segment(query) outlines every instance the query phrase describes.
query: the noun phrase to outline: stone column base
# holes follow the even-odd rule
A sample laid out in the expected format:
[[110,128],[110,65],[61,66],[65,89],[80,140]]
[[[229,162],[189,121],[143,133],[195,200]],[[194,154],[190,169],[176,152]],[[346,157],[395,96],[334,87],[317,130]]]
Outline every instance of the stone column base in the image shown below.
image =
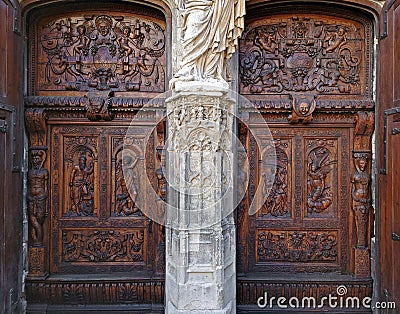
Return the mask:
[[176,309],[174,305],[170,302],[167,302],[166,307],[166,313],[173,314],[235,314],[236,312],[235,305],[233,301],[230,301],[224,309],[212,310],[205,309],[199,310],[191,310],[193,309],[187,310],[180,310]]

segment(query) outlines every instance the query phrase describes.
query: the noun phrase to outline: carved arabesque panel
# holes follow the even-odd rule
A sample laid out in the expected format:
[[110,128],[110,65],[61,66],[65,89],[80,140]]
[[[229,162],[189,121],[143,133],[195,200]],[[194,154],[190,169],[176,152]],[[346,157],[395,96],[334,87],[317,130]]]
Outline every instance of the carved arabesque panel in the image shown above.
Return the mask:
[[64,90],[81,91],[96,90],[100,91],[109,90],[118,91],[163,92],[165,81],[165,28],[159,21],[154,21],[144,17],[117,13],[118,15],[100,11],[92,11],[81,15],[67,14],[60,18],[43,19],[37,27],[35,49],[36,59],[37,64],[32,64],[31,67],[37,67],[37,74],[34,88],[39,91],[60,91]]
[[366,33],[365,28],[361,23],[340,17],[317,14],[302,14],[284,15],[269,17],[251,23],[247,26],[240,42],[240,93],[245,94],[271,94],[312,92],[316,94],[343,95],[366,95],[368,83],[365,79],[368,66],[365,44]]
[[112,261],[119,262],[144,262],[145,233],[143,229],[133,229],[131,230],[120,230],[116,231],[112,230],[63,230],[62,235],[62,262],[108,262]]
[[333,231],[286,231],[282,230],[278,231],[264,230],[259,230],[257,236],[257,261],[262,262],[273,261],[277,260],[282,261],[298,262],[323,261],[336,262],[338,257],[337,247],[338,243],[338,237],[337,232]]

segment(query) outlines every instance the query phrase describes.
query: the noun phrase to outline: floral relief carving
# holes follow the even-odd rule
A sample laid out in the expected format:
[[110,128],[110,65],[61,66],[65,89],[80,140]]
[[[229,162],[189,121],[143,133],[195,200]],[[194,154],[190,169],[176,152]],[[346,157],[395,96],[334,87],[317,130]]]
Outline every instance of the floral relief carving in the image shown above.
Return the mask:
[[145,238],[144,230],[139,230],[120,231],[106,230],[97,230],[93,231],[89,230],[68,230],[63,231],[62,244],[62,259],[66,262],[98,262],[125,261],[142,262],[144,259],[143,254]]
[[38,64],[40,73],[37,84],[39,90],[77,90],[81,91],[96,90],[103,91],[107,90],[122,91],[164,91],[165,43],[164,29],[154,21],[130,16],[92,15],[88,14],[83,16],[73,16],[45,21],[39,28],[38,41]]
[[260,262],[267,261],[273,261],[277,260],[282,261],[300,262],[315,261],[337,261],[337,236],[336,232],[306,231],[307,232],[297,231],[274,231],[260,230],[257,235],[257,257]]

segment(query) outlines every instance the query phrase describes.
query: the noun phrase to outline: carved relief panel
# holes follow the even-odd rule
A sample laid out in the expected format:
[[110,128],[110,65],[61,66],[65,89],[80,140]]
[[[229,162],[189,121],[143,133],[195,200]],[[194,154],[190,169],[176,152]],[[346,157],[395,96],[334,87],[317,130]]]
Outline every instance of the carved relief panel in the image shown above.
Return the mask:
[[[251,201],[255,186],[264,190],[266,185],[272,188],[264,192],[264,202],[256,213],[247,219],[248,212],[239,211],[239,243],[247,243],[249,252],[247,262],[248,271],[348,271],[349,267],[347,256],[351,239],[348,235],[349,225],[349,213],[351,206],[349,190],[351,185],[348,169],[351,165],[350,133],[348,128],[332,128],[319,123],[318,128],[289,127],[270,125],[270,130],[274,140],[274,147],[268,147],[263,151],[258,150],[255,141],[249,140],[246,149],[249,153],[250,172],[249,195]],[[264,180],[271,180],[271,176],[266,172],[270,169],[263,164],[270,161],[271,149],[275,149],[276,167],[272,184]],[[262,135],[262,130],[254,130],[262,127],[255,125],[252,130]],[[248,223],[251,231],[241,229]],[[272,118],[274,114],[269,114],[264,117]],[[245,199],[242,204],[247,204]]]
[[[259,137],[263,133],[262,124],[267,123],[275,145],[266,149],[257,146],[257,141],[242,126],[239,136],[249,160],[249,191],[237,208],[238,240],[238,272],[247,275],[239,278],[237,287],[239,303],[248,306],[257,302],[258,291],[268,291],[268,295],[302,296],[324,294],[319,288],[309,293],[303,287],[317,283],[318,288],[326,280],[325,272],[337,276],[352,274],[359,278],[365,278],[363,285],[370,288],[368,255],[370,230],[370,178],[368,162],[371,151],[371,140],[374,103],[372,96],[372,23],[366,16],[339,8],[332,12],[320,6],[296,4],[288,6],[257,6],[247,12],[247,23],[239,44],[238,78],[240,91],[251,103],[239,108],[239,112],[249,116],[250,130]],[[263,190],[264,199],[254,216],[249,211],[259,190]],[[266,165],[273,150],[276,156],[276,168],[272,176]],[[252,114],[253,107],[261,112],[262,118]],[[313,273],[313,279],[300,276],[305,273]],[[334,289],[331,283],[327,283],[329,292]],[[370,293],[361,287],[359,293]]]
[[[151,266],[146,263],[155,251],[149,247],[154,239],[148,240],[151,224],[136,203],[146,204],[146,191],[140,188],[143,184],[143,172],[138,170],[155,164],[154,142],[147,144],[152,147],[154,161],[148,161],[146,166],[144,159],[146,132],[150,129],[142,126],[142,133],[136,135],[124,146],[124,138],[127,128],[120,128],[101,126],[53,126],[52,131],[52,157],[51,161],[52,199],[52,252],[51,269],[55,271],[72,272],[89,271],[89,265],[98,270],[122,269],[141,270]],[[129,149],[130,154],[122,154],[123,148]],[[122,169],[122,158],[125,158],[124,165]],[[155,175],[151,180],[156,181]]]
[[72,13],[57,17],[46,18],[41,21],[31,36],[31,45],[33,53],[31,57],[31,71],[35,73],[31,88],[36,93],[54,91],[104,91],[108,90],[124,92],[163,92],[165,83],[165,27],[164,23],[141,14],[129,15],[125,12],[93,11],[85,11],[80,14]]
[[370,35],[362,23],[336,16],[328,16],[321,14],[297,13],[287,14],[260,19],[247,25],[240,44],[240,63],[239,67],[240,93],[245,94],[314,93],[318,95],[351,95],[366,96],[370,95],[370,83],[368,79],[370,68],[369,57],[366,53],[366,38]]

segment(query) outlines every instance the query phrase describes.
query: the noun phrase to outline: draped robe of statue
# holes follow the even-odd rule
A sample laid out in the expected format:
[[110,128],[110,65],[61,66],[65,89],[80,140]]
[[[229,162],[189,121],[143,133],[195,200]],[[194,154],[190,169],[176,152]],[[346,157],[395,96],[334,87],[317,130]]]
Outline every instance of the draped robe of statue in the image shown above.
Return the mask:
[[179,81],[198,81],[221,82],[228,87],[225,80],[226,74],[226,62],[232,55],[235,52],[238,38],[240,37],[244,27],[245,0],[183,0],[178,4],[183,18],[183,38],[182,42],[183,56],[181,67],[172,82]]

